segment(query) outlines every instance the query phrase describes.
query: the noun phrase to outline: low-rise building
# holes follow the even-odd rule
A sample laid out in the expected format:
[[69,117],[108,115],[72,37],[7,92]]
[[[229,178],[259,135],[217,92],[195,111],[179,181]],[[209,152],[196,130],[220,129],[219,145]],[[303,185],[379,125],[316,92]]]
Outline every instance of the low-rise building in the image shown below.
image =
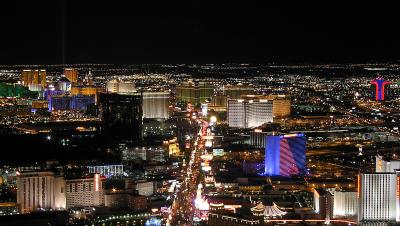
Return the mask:
[[154,182],[152,181],[137,181],[135,185],[135,190],[137,190],[139,195],[148,196],[152,195],[154,192]]
[[250,215],[245,215],[237,214],[227,211],[216,211],[208,214],[208,225],[211,226],[258,226],[263,225],[264,222],[258,217],[257,217]]
[[3,202],[1,203],[0,204],[0,216],[10,215],[17,214],[19,213],[18,208],[18,204],[15,202]]
[[129,193],[124,191],[120,192],[116,191],[112,191],[105,194],[105,206],[108,207],[115,209],[130,209],[135,211],[146,210],[147,208],[147,200],[146,196],[138,195],[139,194]]

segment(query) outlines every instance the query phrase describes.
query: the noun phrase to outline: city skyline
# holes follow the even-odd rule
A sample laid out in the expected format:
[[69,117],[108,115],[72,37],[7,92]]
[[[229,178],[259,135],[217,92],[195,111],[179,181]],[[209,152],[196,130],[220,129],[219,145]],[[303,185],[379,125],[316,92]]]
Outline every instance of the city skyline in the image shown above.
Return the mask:
[[158,226],[229,225],[234,221],[241,226],[268,226],[277,223],[328,223],[332,225],[358,225],[371,222],[400,222],[400,201],[397,194],[400,190],[399,156],[400,136],[398,125],[400,93],[399,64],[301,65],[227,64],[158,64],[144,65],[78,64],[74,65],[0,66],[0,143],[6,148],[0,160],[0,224],[39,225],[59,219],[61,223],[53,225],[103,225],[110,226],[119,222],[124,226],[153,224]]
[[310,1],[306,2],[213,2],[209,1],[155,2],[74,0],[22,1],[0,3],[0,127],[0,226],[47,226],[264,226],[287,225],[333,226],[400,225],[400,53],[397,8],[386,4],[346,4]]

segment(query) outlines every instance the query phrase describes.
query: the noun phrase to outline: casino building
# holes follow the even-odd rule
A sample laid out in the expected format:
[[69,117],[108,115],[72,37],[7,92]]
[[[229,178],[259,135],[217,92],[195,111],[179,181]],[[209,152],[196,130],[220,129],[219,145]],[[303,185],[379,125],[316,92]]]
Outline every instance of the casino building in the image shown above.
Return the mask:
[[289,134],[285,135],[272,135],[266,137],[265,156],[265,175],[272,176],[282,176],[287,177],[305,174],[306,158],[306,138],[304,134]]
[[357,195],[359,200],[358,217],[358,221],[362,224],[370,222],[400,222],[400,160],[395,160],[385,159],[381,156],[376,156],[376,172],[370,173],[362,173],[358,176],[357,191]]
[[388,96],[388,93],[389,89],[387,89],[390,83],[390,82],[385,80],[381,77],[378,76],[377,78],[372,81],[371,82],[373,97],[374,97],[376,101],[383,101],[385,100],[385,96]]

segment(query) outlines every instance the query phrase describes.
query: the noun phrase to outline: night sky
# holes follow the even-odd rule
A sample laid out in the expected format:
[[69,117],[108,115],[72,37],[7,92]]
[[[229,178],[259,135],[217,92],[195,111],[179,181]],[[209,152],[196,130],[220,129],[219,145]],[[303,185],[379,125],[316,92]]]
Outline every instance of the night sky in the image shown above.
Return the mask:
[[278,4],[258,4],[247,1],[224,1],[217,4],[213,1],[182,1],[171,4],[172,1],[152,1],[135,5],[130,1],[54,0],[44,1],[12,1],[13,3],[0,2],[0,26],[1,30],[0,51],[0,64],[48,64],[71,63],[105,63],[126,64],[149,63],[228,63],[232,62],[255,63],[324,63],[394,61],[400,60],[400,20],[397,6],[375,5],[320,4],[319,1],[304,3],[285,2]]

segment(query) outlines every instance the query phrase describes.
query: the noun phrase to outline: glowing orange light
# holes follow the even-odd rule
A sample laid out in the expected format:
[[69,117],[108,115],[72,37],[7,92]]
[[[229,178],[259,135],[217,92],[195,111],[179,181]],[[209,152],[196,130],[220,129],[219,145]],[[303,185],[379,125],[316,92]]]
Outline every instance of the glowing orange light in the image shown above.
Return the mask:
[[359,199],[360,195],[360,185],[361,187],[360,182],[361,184],[360,179],[361,181],[360,175],[358,175],[357,180],[357,196]]
[[95,191],[99,191],[99,181],[100,177],[99,174],[95,174],[94,177],[95,178],[94,183],[95,186],[93,187],[95,187]]
[[380,159],[378,162],[378,169],[381,170],[382,170],[382,161]]

